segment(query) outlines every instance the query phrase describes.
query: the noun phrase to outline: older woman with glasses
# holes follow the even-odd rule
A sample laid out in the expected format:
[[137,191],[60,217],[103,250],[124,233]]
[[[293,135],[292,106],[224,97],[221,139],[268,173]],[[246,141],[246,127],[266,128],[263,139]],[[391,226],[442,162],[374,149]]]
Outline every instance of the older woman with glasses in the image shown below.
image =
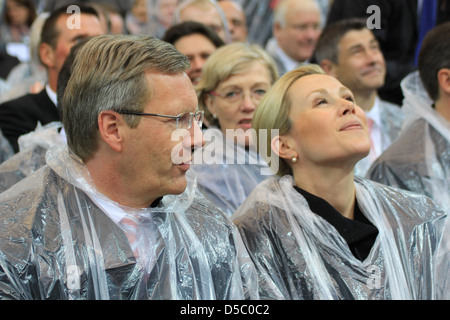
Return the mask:
[[220,48],[209,57],[203,69],[202,77],[196,89],[199,100],[199,108],[205,112],[205,119],[208,124],[208,129],[203,133],[207,144],[202,150],[195,150],[193,169],[198,175],[198,187],[202,194],[216,204],[226,213],[231,215],[258,183],[266,178],[270,171],[265,161],[259,157],[252,141],[252,133],[251,126],[254,113],[262,97],[278,77],[274,62],[263,49],[256,45],[240,43],[235,43]]
[[278,175],[267,179],[258,185],[232,217],[239,229],[249,252],[259,272],[260,297],[266,299],[433,299],[440,280],[436,278],[433,271],[438,264],[435,253],[439,245],[446,214],[427,197],[388,187],[354,176],[354,165],[370,151],[367,121],[362,109],[355,104],[352,92],[331,76],[325,75],[319,67],[312,65],[298,68],[279,79],[262,100],[253,118],[253,127],[257,130],[277,130],[278,135],[273,138],[268,137],[266,142],[280,159]]

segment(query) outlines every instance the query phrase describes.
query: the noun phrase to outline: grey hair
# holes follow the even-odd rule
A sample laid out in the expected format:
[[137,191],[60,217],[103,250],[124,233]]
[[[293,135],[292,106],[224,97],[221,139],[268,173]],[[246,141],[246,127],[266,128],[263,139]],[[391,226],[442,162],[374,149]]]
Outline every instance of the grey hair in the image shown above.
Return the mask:
[[288,5],[289,0],[283,0],[276,6],[273,17],[273,24],[278,23],[282,28],[286,27],[286,19],[285,19],[287,11]]
[[226,42],[230,42],[231,37],[227,19],[223,10],[221,6],[214,0],[185,0],[178,5],[174,14],[173,25],[181,23],[180,19],[181,13],[184,9],[190,6],[196,6],[204,8],[208,7],[209,5],[213,5],[217,10],[224,28],[226,39],[223,40]]
[[316,0],[283,0],[279,2],[279,3],[276,7],[274,12],[272,25],[277,24],[282,28],[286,28],[286,17],[289,7],[290,3],[294,1],[301,3],[301,2],[308,3],[312,3],[316,5],[318,10],[320,11],[320,7],[318,4]]
[[[98,115],[105,110],[121,111],[126,110],[141,112],[152,97],[152,91],[145,77],[145,72],[151,71],[163,74],[176,74],[184,72],[191,67],[188,58],[175,49],[172,45],[150,36],[108,35],[93,37],[79,51],[73,65],[73,70],[62,99],[63,112],[62,120],[67,136],[68,147],[84,161],[90,158],[98,147]],[[139,117],[126,115],[124,119],[132,129],[139,124]]]

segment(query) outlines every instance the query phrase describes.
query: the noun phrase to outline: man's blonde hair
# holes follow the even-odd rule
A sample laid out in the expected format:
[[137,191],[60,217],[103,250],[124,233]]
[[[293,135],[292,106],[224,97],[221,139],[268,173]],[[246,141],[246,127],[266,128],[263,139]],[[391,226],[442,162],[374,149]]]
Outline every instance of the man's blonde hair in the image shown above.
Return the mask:
[[[137,112],[142,112],[145,106],[150,100],[152,96],[151,84],[146,80],[146,72],[150,71],[163,74],[176,74],[184,72],[191,67],[188,58],[175,49],[172,45],[150,36],[109,35],[93,37],[79,50],[73,65],[72,73],[62,98],[62,119],[66,134],[69,148],[84,161],[90,158],[98,147],[98,116],[104,110],[113,110],[119,112],[125,110]],[[140,121],[138,116],[123,115],[130,127],[136,127]]]

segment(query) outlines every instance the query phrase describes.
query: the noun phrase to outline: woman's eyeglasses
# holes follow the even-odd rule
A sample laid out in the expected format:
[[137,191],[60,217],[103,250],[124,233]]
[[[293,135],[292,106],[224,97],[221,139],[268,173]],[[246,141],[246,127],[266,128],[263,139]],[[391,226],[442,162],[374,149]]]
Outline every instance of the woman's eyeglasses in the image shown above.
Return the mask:
[[[244,97],[244,91],[240,89],[235,89],[235,90],[224,92],[226,93],[220,94],[214,91],[209,91],[208,93],[214,96],[219,97],[229,102],[230,103],[234,103],[238,101],[242,101]],[[254,89],[250,91],[250,95],[253,100],[253,101],[258,102],[262,99],[267,90],[263,89]]]

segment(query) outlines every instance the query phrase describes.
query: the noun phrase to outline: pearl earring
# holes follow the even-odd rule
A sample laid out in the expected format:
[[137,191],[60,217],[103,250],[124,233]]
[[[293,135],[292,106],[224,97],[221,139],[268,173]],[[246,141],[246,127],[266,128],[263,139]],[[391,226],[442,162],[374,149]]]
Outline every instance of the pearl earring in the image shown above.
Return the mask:
[[294,156],[292,156],[292,161],[293,163],[297,163],[298,159]]
[[212,115],[214,119],[217,119],[217,115],[215,114]]

